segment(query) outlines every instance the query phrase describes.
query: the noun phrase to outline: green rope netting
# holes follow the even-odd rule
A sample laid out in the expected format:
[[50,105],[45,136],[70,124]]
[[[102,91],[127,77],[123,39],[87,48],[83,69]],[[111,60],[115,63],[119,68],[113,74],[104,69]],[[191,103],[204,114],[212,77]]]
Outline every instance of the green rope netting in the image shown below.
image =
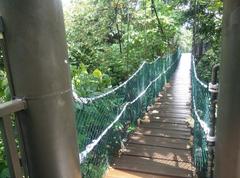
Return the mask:
[[191,74],[192,84],[192,114],[195,121],[194,128],[194,142],[193,151],[194,161],[197,173],[201,178],[204,178],[206,174],[207,168],[207,162],[208,152],[206,136],[208,135],[209,131],[210,109],[210,93],[208,90],[208,86],[197,77],[196,69],[194,59],[192,59],[192,70]]
[[78,142],[80,151],[81,172],[84,178],[101,178],[106,169],[111,162],[114,156],[118,156],[118,152],[123,146],[130,132],[134,130],[138,118],[142,116],[146,110],[148,105],[152,104],[162,88],[169,79],[171,75],[175,70],[180,58],[180,52],[179,50],[174,54],[163,58],[159,58],[151,63],[144,62],[136,72],[125,82],[116,88],[102,95],[91,98],[81,98],[74,94],[76,110],[76,122]]

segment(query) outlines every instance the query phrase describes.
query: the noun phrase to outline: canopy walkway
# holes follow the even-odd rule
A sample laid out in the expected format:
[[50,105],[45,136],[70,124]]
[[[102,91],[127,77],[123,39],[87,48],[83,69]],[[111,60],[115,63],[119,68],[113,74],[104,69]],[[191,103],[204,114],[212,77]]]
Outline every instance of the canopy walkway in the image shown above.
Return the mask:
[[[157,59],[151,63],[145,62],[139,68],[128,80],[117,87],[103,94],[87,98],[79,97],[77,92],[72,91],[66,45],[62,8],[61,4],[56,1],[33,2],[27,3],[7,1],[2,1],[1,5],[0,30],[0,45],[2,49],[1,56],[4,60],[12,100],[4,103],[0,104],[0,120],[1,142],[4,147],[4,165],[4,177],[21,178],[25,177],[56,178],[100,178],[104,177],[109,178],[156,178],[191,177],[208,178],[239,178],[239,118],[240,112],[238,103],[240,99],[239,64],[240,52],[238,48],[240,44],[239,35],[240,4],[237,0],[225,1],[224,12],[223,35],[221,53],[222,58],[220,78],[221,90],[218,103],[218,86],[217,73],[219,66],[213,68],[211,81],[208,85],[200,80],[197,75],[194,56],[190,61],[190,55],[184,55],[180,61],[180,52]],[[198,23],[194,23],[194,33],[198,31]],[[191,62],[191,83],[189,72]],[[199,44],[196,40],[194,45]]]
[[[215,103],[211,104],[210,90],[216,94],[216,85],[207,85],[198,79],[196,72],[194,60],[192,59],[190,54],[183,54],[180,61],[181,54],[179,50],[173,54],[162,58],[158,58],[152,62],[144,62],[134,74],[126,81],[115,88],[107,92],[100,95],[88,98],[79,97],[75,90],[73,93],[75,104],[77,139],[79,146],[79,154],[82,177],[87,178],[118,178],[125,177],[134,178],[141,177],[148,178],[152,177],[161,178],[168,178],[177,177],[186,178],[195,176],[195,172],[203,177],[212,170],[212,163],[213,159],[211,151],[214,145],[208,144],[215,142],[214,132],[211,126],[214,108]],[[9,113],[22,111],[27,109],[24,100],[17,100],[6,104],[1,109],[1,113],[5,115]],[[14,158],[10,153],[9,157],[16,160],[11,162],[20,173],[21,166],[18,163],[16,155]],[[6,139],[12,138],[11,133],[4,131]],[[17,151],[12,143],[9,148],[15,154]],[[7,129],[11,129],[9,124]]]
[[[157,97],[155,104],[149,108],[149,110],[143,118],[142,123],[130,137],[122,154],[119,158],[116,158],[106,177],[106,178],[139,177],[158,177],[162,176],[173,177],[192,177],[193,171],[191,151],[192,140],[191,137],[191,130],[188,126],[187,121],[191,114],[190,108],[191,96],[190,90],[191,82],[190,78],[191,56],[188,54],[183,54],[178,67],[170,83],[165,87],[165,91],[161,93],[159,97]],[[140,173],[145,173],[145,175],[141,175]]]
[[119,150],[123,149],[128,136],[135,130],[138,119],[146,112],[148,106],[154,103],[156,95],[157,97],[160,91],[169,80],[171,75],[175,70],[178,64],[180,57],[180,51],[178,51],[174,54],[163,58],[159,58],[150,63],[144,62],[136,72],[125,82],[116,88],[99,96],[88,98],[79,98],[76,93],[74,94],[76,103],[77,123],[77,127],[79,146],[81,152],[80,155],[80,160],[82,167],[83,176],[88,177],[101,177],[112,161],[118,154]]
[[[101,95],[89,98],[79,98],[75,92],[77,128],[80,153],[81,170],[83,177],[92,178],[102,177],[105,173],[105,178],[136,177],[157,177],[162,178],[179,177],[186,178],[195,176],[195,166],[197,172],[202,175],[206,175],[208,164],[208,157],[207,138],[209,137],[210,99],[210,93],[207,85],[198,79],[195,67],[194,60],[191,60],[191,54],[183,54],[181,60],[179,51],[172,55],[159,59],[151,63],[144,62],[140,67],[128,80],[112,90]],[[193,135],[197,137],[194,140]]]

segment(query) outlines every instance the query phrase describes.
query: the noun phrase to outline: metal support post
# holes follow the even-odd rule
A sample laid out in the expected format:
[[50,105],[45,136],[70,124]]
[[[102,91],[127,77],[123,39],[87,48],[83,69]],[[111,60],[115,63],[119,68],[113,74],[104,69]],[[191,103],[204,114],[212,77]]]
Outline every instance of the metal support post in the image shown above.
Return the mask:
[[12,95],[16,98],[23,98],[27,101],[28,108],[24,113],[24,117],[19,118],[24,145],[29,173],[30,177],[37,178],[80,178],[80,165],[78,155],[77,141],[75,127],[75,116],[73,110],[73,101],[68,60],[65,36],[62,5],[60,0],[0,0],[0,14],[3,18],[5,30],[4,34],[9,66],[11,73],[11,81],[13,89]]
[[240,0],[224,0],[224,6],[223,29],[223,36],[222,57],[220,75],[220,86],[218,104],[219,102],[218,117],[216,132],[217,136],[216,147],[216,165],[215,178],[239,178],[240,176],[240,110],[240,68],[239,70],[240,62],[240,5]]
[[212,69],[212,74],[211,83],[209,83],[209,90],[211,93],[211,97],[210,116],[210,120],[209,125],[210,131],[208,135],[207,135],[208,153],[208,165],[207,178],[211,178],[213,177],[214,165],[214,158],[215,150],[214,152],[215,147],[216,135],[215,136],[216,118],[216,110],[218,91],[218,78],[217,78],[220,64],[216,64]]

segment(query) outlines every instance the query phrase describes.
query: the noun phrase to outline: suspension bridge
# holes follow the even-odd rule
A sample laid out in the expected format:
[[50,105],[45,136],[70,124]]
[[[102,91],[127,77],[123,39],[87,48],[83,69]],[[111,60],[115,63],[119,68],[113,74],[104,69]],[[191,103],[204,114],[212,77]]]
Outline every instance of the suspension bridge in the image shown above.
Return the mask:
[[[191,98],[191,94],[190,90],[191,84],[190,76],[191,58],[190,54],[183,54],[178,67],[169,84],[165,86],[165,91],[161,92],[153,104],[143,118],[142,122],[137,129],[129,138],[121,156],[115,160],[106,177],[106,178],[121,177],[158,177],[162,176],[169,177],[192,177],[194,169],[192,163],[191,146],[192,148],[191,130],[188,126],[187,118],[188,120],[191,115],[190,106]],[[145,173],[145,175],[141,175],[141,173]]]
[[[197,77],[194,59],[190,54],[181,54],[180,50],[176,50],[173,54],[158,58],[152,62],[144,62],[134,74],[126,81],[109,91],[100,95],[94,96],[87,98],[79,97],[75,89],[73,89],[73,94],[75,105],[76,128],[77,132],[77,140],[79,148],[79,160],[81,168],[81,176],[87,178],[116,178],[127,177],[132,178],[143,177],[170,178],[174,177],[191,178],[197,173],[199,175],[207,175],[208,171],[213,169],[210,164],[212,155],[208,154],[209,148],[209,140],[212,144],[215,140],[211,135],[210,120],[211,114],[210,109],[211,99],[211,91],[216,91],[216,85],[212,85],[208,86]],[[3,121],[5,139],[12,141],[6,143],[7,147],[10,151],[8,156],[10,161],[11,174],[20,177],[21,166],[17,160],[17,150],[12,139],[14,137],[11,131],[11,125],[6,117]],[[11,113],[17,113],[27,109],[25,100],[18,99],[6,104],[1,108],[1,116]]]
[[[150,63],[144,62],[134,74],[126,81],[112,90],[101,95],[88,98],[80,98],[74,91],[74,97],[76,105],[76,109],[77,129],[80,153],[80,161],[82,169],[82,173],[84,177],[102,177],[108,169],[106,178],[117,177],[124,177],[136,174],[139,177],[145,177],[141,173],[151,176],[193,177],[195,174],[195,165],[198,171],[206,173],[207,169],[207,142],[206,137],[209,131],[208,122],[210,116],[209,107],[209,100],[210,96],[207,85],[198,79],[196,72],[194,60],[191,58],[191,54],[183,54],[181,58],[180,50],[175,53],[162,58],[158,58],[153,62]],[[194,120],[191,113],[191,101],[193,101],[193,114]],[[199,112],[204,112],[204,116]],[[195,140],[194,135],[198,137]]]
[[132,178],[167,178],[180,177],[185,178],[197,176],[203,178],[223,178],[236,178],[240,176],[239,169],[239,108],[239,74],[239,19],[240,5],[237,0],[225,1],[223,30],[224,28],[220,88],[219,105],[217,100],[218,90],[218,81],[216,76],[219,66],[214,66],[212,80],[208,85],[198,78],[195,66],[195,59],[188,54],[181,54],[179,50],[164,57],[158,58],[150,63],[144,62],[130,78],[115,88],[103,94],[86,98],[82,98],[72,89],[67,54],[62,8],[58,1],[33,2],[29,0],[24,3],[5,1],[1,1],[1,14],[4,19],[0,18],[0,42],[6,67],[12,100],[0,105],[1,134],[6,153],[7,163],[10,177],[17,178],[29,177],[40,178],[117,178],[121,177]]

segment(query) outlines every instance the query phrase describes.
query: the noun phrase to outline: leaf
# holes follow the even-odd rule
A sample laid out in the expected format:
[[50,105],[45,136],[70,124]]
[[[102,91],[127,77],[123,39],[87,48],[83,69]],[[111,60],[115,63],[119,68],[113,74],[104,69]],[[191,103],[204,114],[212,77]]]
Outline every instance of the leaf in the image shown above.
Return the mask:
[[82,63],[81,62],[80,67],[81,73],[88,74],[86,66]]
[[6,168],[5,169],[4,168],[0,174],[0,177],[3,178],[10,178],[9,170]]
[[93,76],[100,79],[101,80],[102,80],[102,76],[103,76],[102,72],[98,69],[95,69],[92,74],[93,74]]

